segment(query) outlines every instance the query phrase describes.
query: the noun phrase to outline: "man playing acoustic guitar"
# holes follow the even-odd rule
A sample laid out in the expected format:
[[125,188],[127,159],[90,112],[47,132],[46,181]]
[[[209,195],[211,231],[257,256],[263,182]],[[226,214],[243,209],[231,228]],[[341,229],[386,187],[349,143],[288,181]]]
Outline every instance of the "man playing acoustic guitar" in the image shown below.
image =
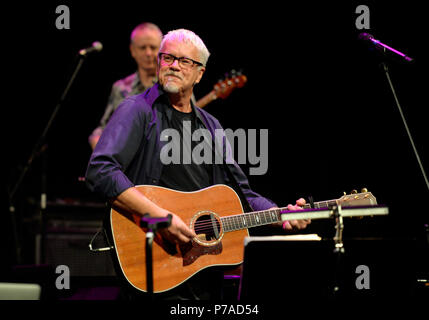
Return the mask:
[[[181,29],[170,32],[163,38],[158,55],[157,75],[159,80],[154,86],[141,94],[127,98],[118,108],[109,121],[90,159],[86,175],[86,182],[91,191],[97,192],[109,201],[113,209],[139,216],[149,213],[152,217],[165,217],[172,213],[172,221],[170,227],[160,230],[162,238],[173,244],[182,245],[190,243],[198,236],[196,230],[181,217],[181,213],[164,207],[152,194],[139,192],[138,185],[151,185],[186,192],[193,192],[219,184],[231,186],[240,197],[247,210],[265,210],[277,207],[275,203],[251,190],[247,178],[236,162],[216,163],[171,163],[167,164],[162,161],[161,150],[166,143],[164,135],[166,129],[173,129],[180,133],[182,138],[201,128],[207,129],[214,137],[214,131],[222,128],[218,120],[205,111],[196,107],[191,101],[194,86],[200,82],[205,71],[209,53],[202,40],[191,31]],[[164,298],[187,299],[207,299],[219,297],[219,278],[213,275],[213,268],[205,268],[182,285],[164,293]],[[288,230],[305,228],[310,221],[300,220],[283,223],[276,221],[276,225]],[[181,154],[191,151],[195,145],[195,141],[189,141],[190,150],[185,148],[186,143],[180,143]],[[306,203],[304,199],[299,199],[295,205],[289,205],[288,210],[297,210]],[[186,120],[191,126],[182,125]]]

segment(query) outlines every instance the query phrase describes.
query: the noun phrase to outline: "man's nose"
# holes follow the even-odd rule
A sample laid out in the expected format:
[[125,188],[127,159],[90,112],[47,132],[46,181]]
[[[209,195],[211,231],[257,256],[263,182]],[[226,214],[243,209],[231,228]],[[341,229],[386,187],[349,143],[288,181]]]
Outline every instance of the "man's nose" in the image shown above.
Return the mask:
[[171,65],[170,64],[170,68],[176,69],[179,70],[180,68],[179,64],[179,60],[175,59]]
[[149,56],[153,55],[156,55],[157,52],[150,48],[145,48],[144,50],[144,54],[148,56],[151,55]]

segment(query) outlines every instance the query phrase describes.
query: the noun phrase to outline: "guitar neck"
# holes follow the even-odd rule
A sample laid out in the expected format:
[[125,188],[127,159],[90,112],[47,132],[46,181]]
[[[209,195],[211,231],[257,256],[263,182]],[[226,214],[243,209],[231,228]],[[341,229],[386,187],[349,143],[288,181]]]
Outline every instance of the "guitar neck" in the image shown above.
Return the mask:
[[[278,208],[260,211],[246,213],[224,217],[221,218],[222,223],[224,232],[228,232],[240,230],[264,225],[276,223],[281,221],[281,211],[288,210],[286,206],[282,208]],[[327,200],[329,201],[313,202],[314,208],[327,208],[337,203],[337,200]],[[305,209],[310,209],[312,205],[306,204],[302,207]]]
[[213,90],[206,95],[200,99],[196,102],[197,107],[202,108],[209,104],[211,102],[217,99],[217,94],[216,96],[215,90]]

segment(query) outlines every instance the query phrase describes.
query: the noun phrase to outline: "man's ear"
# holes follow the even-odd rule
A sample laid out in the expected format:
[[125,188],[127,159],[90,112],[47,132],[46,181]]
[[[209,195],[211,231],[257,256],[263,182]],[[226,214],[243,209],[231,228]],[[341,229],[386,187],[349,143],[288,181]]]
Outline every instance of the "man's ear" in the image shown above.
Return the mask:
[[134,55],[133,44],[131,43],[130,42],[129,49],[132,57],[135,58]]
[[197,78],[194,83],[194,85],[199,83],[201,80],[204,73],[206,69],[205,67],[200,67],[199,73]]

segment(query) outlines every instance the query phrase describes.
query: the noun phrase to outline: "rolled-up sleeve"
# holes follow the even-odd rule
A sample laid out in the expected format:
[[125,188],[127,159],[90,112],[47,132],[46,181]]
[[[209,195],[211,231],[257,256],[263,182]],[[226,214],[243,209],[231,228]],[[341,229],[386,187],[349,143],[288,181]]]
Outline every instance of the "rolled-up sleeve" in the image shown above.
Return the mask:
[[126,176],[125,172],[132,161],[141,143],[144,132],[145,124],[145,118],[141,110],[142,101],[137,98],[139,96],[133,96],[125,100],[117,109],[106,126],[90,158],[86,173],[86,184],[89,189],[107,199],[113,198],[119,195],[127,189],[134,186],[134,183]]

